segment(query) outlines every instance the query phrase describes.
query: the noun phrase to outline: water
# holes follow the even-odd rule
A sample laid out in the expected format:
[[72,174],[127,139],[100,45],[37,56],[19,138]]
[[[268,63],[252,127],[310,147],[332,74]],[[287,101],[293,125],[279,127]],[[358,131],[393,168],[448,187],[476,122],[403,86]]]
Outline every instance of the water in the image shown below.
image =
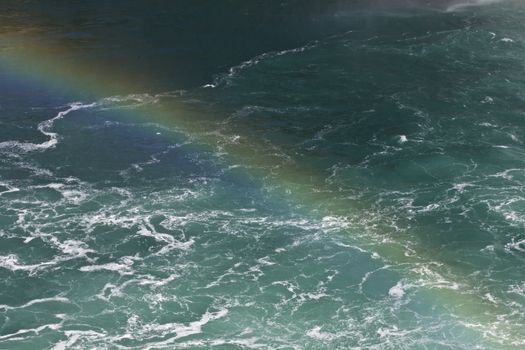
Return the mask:
[[524,225],[525,135],[525,6],[518,0],[499,2],[390,2],[298,1],[257,3],[244,1],[108,2],[97,1],[60,6],[51,2],[1,2],[0,15],[0,349],[522,349],[525,345]]

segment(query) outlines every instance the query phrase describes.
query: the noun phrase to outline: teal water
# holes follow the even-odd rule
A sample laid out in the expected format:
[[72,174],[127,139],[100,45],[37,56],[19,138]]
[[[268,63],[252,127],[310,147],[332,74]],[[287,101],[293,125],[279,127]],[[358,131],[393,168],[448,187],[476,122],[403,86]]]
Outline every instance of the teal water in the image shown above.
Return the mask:
[[[525,40],[525,4],[521,1],[484,2],[366,1],[204,1],[102,2],[4,1],[0,6],[0,349],[522,349],[525,345]],[[86,74],[101,83],[84,85]],[[53,65],[42,63],[51,56]]]

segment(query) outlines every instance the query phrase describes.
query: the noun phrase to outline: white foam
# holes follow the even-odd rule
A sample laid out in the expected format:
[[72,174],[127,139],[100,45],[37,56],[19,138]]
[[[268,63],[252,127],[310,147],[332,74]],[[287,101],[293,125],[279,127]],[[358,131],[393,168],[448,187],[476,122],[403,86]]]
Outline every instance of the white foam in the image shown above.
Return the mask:
[[337,338],[337,334],[330,333],[321,331],[322,327],[318,326],[315,326],[315,327],[311,329],[306,332],[306,335],[311,338],[322,341],[330,341],[336,338]]
[[142,236],[155,238],[154,239],[159,242],[166,243],[166,244],[157,254],[161,255],[166,253],[174,249],[189,250],[194,243],[194,240],[190,240],[186,242],[181,242],[175,239],[172,235],[164,233],[160,233],[155,230],[151,225],[145,223],[141,225],[137,233]]
[[86,258],[89,262],[91,259],[86,255],[89,253],[96,253],[96,250],[90,249],[86,243],[81,241],[73,240],[67,240],[63,242],[55,242],[57,246],[61,249],[63,253],[71,256],[75,258]]
[[99,339],[106,336],[106,334],[93,331],[90,330],[86,331],[75,330],[73,331],[66,331],[64,332],[68,339],[64,341],[61,341],[55,344],[55,346],[50,350],[63,350],[70,349],[80,338],[95,339]]
[[516,241],[515,239],[511,239],[513,240],[505,245],[505,249],[508,251],[515,250],[521,252],[525,252],[525,239],[520,240]]
[[267,256],[266,256],[262,258],[259,258],[257,261],[261,264],[265,266],[270,266],[275,265],[275,263],[269,260],[271,259]]
[[[133,333],[141,335],[146,335],[157,334],[162,336],[174,334],[176,335],[165,340],[149,344],[150,345],[144,347],[144,349],[156,349],[160,347],[165,347],[168,345],[173,343],[179,339],[197,334],[202,333],[202,327],[212,321],[222,318],[228,314],[228,309],[222,309],[216,312],[206,312],[199,320],[191,322],[187,325],[178,323],[155,324],[147,324],[138,329],[133,329]],[[132,320],[131,323],[138,323],[137,320]]]
[[499,177],[503,178],[507,180],[513,180],[514,178],[514,177],[511,173],[517,172],[521,172],[524,170],[522,169],[516,168],[512,168],[492,175],[489,175],[489,177]]
[[453,185],[453,189],[456,190],[461,193],[464,192],[465,188],[466,188],[473,185],[469,183],[458,183]]
[[493,124],[492,124],[488,122],[483,122],[478,125],[486,127],[490,127],[494,128],[498,126]]
[[485,293],[485,295],[483,297],[484,299],[489,301],[490,302],[494,304],[497,304],[497,300],[493,295],[489,293]]
[[495,246],[493,245],[488,245],[486,246],[479,251],[486,252],[494,252],[495,250]]
[[348,228],[350,223],[349,222],[347,217],[341,216],[324,216],[322,219],[321,223],[321,227],[325,230],[331,230],[335,229],[335,230]]
[[[218,347],[225,348],[226,345],[228,348],[255,349],[262,350],[260,349],[271,350],[275,348],[269,347],[264,343],[257,343],[258,339],[254,337],[250,338],[240,339],[224,339],[218,338],[210,340],[195,340],[184,342],[177,343],[177,348],[182,349],[209,349]],[[296,347],[294,346],[289,349],[294,350],[302,350],[302,347]],[[152,349],[150,346],[148,349]],[[153,349],[157,349],[154,346]]]
[[494,103],[494,99],[493,98],[489,96],[485,96],[483,100],[480,102],[483,104],[492,104]]
[[446,11],[449,12],[459,11],[464,10],[470,7],[483,6],[490,5],[502,1],[500,0],[466,0],[462,1],[459,1],[447,7]]
[[153,287],[154,288],[162,287],[175,280],[179,276],[176,274],[172,274],[165,279],[160,280],[152,279],[144,279],[139,281],[138,284],[141,285],[149,285]]
[[513,140],[512,141],[518,142],[520,141],[518,137],[515,135],[511,133],[508,133],[509,137]]
[[2,335],[0,335],[0,340],[10,339],[11,338],[24,334],[31,333],[38,334],[44,330],[46,329],[55,330],[53,331],[59,330],[62,326],[62,322],[55,324],[46,324],[35,328],[27,329],[21,329],[13,333]]
[[245,61],[238,65],[230,68],[228,73],[217,77],[212,83],[208,83],[202,86],[204,88],[215,88],[223,83],[227,84],[231,83],[231,79],[236,76],[240,72],[254,66],[268,59],[289,54],[300,53],[310,49],[316,46],[319,42],[315,41],[304,46],[296,48],[279,51],[274,51],[261,54],[256,56],[249,60]]
[[68,109],[60,112],[54,117],[48,120],[46,120],[38,124],[37,129],[44,135],[48,137],[48,140],[40,144],[27,142],[22,142],[14,140],[0,142],[0,149],[17,150],[24,153],[35,151],[41,151],[55,147],[58,142],[58,134],[51,131],[53,126],[56,121],[63,118],[70,113],[81,109],[90,108],[96,106],[96,103],[88,104],[84,104],[76,102],[71,104]]
[[21,309],[34,305],[39,304],[51,302],[71,303],[70,302],[70,300],[64,297],[56,296],[55,297],[36,299],[34,299],[26,303],[19,306],[0,305],[0,309],[6,310]]
[[389,289],[389,295],[394,298],[398,299],[402,298],[405,294],[404,286],[402,282],[398,282],[397,284]]
[[48,184],[31,187],[36,189],[41,188],[49,188],[54,190],[60,193],[65,200],[73,204],[79,204],[89,197],[89,194],[81,189],[79,186],[73,186],[69,184],[57,183],[50,183]]
[[104,270],[109,271],[113,271],[117,272],[121,274],[130,274],[129,270],[130,266],[128,264],[110,263],[106,263],[108,264],[83,266],[79,270],[83,272],[89,272],[102,271]]
[[[419,264],[415,267],[410,270],[421,277],[416,282],[417,287],[426,287],[442,289],[457,290],[460,288],[460,285],[456,282],[448,280],[446,278],[436,271],[435,267],[441,265],[433,262],[426,264]],[[405,291],[408,286],[405,285],[404,287]]]
[[117,95],[104,98],[96,103],[103,108],[129,108],[138,107],[147,104],[153,104],[158,102],[160,95],[153,95],[145,93],[143,94]]
[[304,293],[300,294],[300,299],[303,300],[319,300],[325,297],[329,297],[329,295],[323,292],[318,292],[320,293]]
[[510,286],[509,293],[513,293],[519,295],[523,297],[525,297],[525,282],[520,283],[522,284],[515,284]]
[[79,270],[83,272],[88,272],[109,271],[116,272],[122,275],[130,275],[134,273],[131,267],[134,263],[136,259],[137,260],[140,258],[136,257],[127,256],[121,258],[119,263],[109,263],[97,265],[89,265],[81,267]]
[[187,326],[175,323],[160,325],[155,325],[154,328],[158,331],[162,332],[168,330],[170,334],[172,330],[177,334],[176,339],[200,333],[202,332],[202,327],[212,321],[219,319],[223,317],[228,313],[228,309],[222,309],[214,313],[206,312],[199,320],[189,323]]
[[0,192],[0,196],[7,193],[12,193],[20,191],[20,189],[5,182],[0,182],[0,186],[4,187],[7,189],[5,190]]
[[401,330],[395,325],[391,326],[393,327],[387,328],[382,327],[377,330],[377,334],[378,334],[380,338],[381,338],[404,337],[412,332],[419,331],[419,329],[418,328],[410,330]]
[[27,271],[32,273],[41,268],[52,265],[57,263],[54,261],[43,262],[39,264],[27,265],[20,264],[17,255],[12,254],[5,256],[0,256],[0,267],[13,271]]

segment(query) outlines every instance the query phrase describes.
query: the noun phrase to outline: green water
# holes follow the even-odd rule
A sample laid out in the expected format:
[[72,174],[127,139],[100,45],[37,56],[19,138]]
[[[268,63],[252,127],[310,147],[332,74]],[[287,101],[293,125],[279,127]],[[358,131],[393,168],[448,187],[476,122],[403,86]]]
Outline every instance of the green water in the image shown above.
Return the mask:
[[245,1],[101,2],[5,1],[0,4],[0,349],[518,349],[525,347],[525,157],[525,2],[509,1],[463,6],[457,2]]

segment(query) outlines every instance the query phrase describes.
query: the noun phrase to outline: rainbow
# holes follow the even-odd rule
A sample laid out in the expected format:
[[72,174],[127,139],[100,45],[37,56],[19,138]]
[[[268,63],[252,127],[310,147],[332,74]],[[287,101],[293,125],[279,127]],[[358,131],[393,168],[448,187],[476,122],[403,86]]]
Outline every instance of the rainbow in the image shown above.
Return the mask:
[[[444,262],[436,261],[432,256],[432,248],[412,235],[415,241],[409,243],[413,254],[407,254],[406,243],[381,229],[374,230],[349,220],[349,213],[354,217],[370,215],[348,200],[331,198],[330,185],[325,183],[325,175],[296,163],[283,168],[274,157],[263,151],[266,146],[260,141],[246,138],[241,134],[236,142],[225,143],[222,136],[209,132],[209,123],[200,122],[209,119],[209,112],[198,110],[183,103],[154,103],[165,94],[151,96],[153,102],[138,108],[123,109],[121,113],[125,118],[142,122],[146,121],[177,129],[189,136],[205,149],[215,149],[220,146],[231,164],[241,164],[245,175],[258,178],[269,188],[276,197],[290,201],[303,210],[314,220],[337,221],[346,232],[349,243],[382,259],[386,264],[399,267],[407,281],[425,281],[421,287],[429,303],[439,304],[483,337],[489,347],[516,349],[525,347],[525,329],[505,320],[504,316],[510,312],[505,307],[493,303],[475,290],[475,284],[461,268],[448,265]],[[58,91],[68,96],[90,96],[96,100],[113,96],[127,86],[142,86],[131,77],[115,74],[110,67],[103,67],[92,62],[70,61],[71,50],[52,43],[38,43],[26,42],[23,35],[16,33],[0,34],[0,43],[7,40],[10,44],[8,48],[0,49],[0,63],[9,74],[25,79],[35,85]],[[434,283],[436,278],[441,279],[447,283]]]

